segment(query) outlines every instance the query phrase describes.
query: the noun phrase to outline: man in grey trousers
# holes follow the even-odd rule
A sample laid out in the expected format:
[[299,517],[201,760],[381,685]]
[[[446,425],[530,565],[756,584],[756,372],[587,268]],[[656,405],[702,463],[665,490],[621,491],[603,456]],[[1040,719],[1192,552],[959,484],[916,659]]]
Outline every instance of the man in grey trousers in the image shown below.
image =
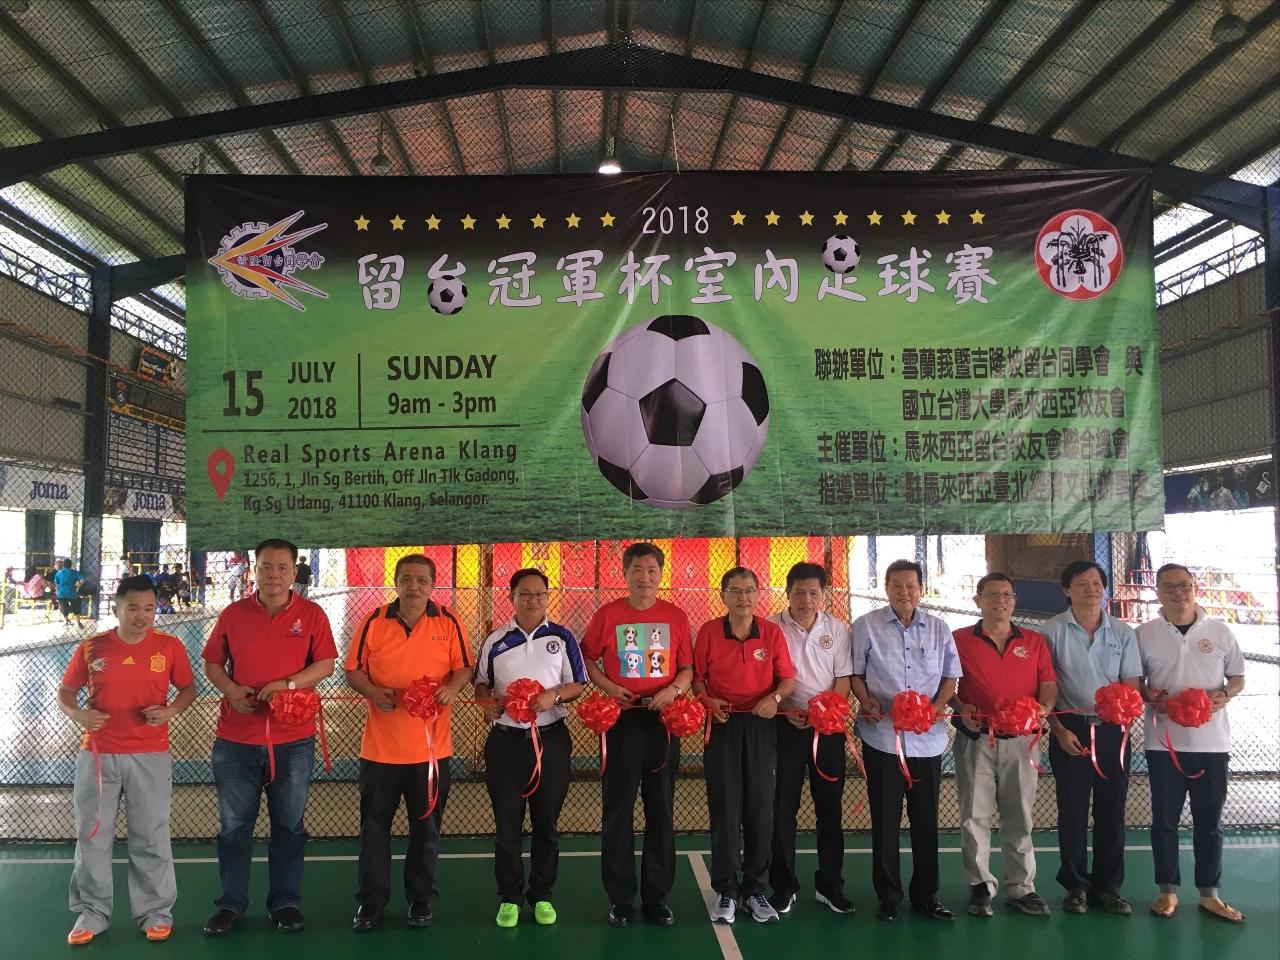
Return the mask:
[[[146,575],[122,579],[115,597],[119,627],[85,640],[75,650],[63,676],[57,697],[60,710],[85,730],[77,759],[73,797],[78,840],[70,886],[70,908],[78,917],[66,940],[71,946],[85,946],[108,927],[113,907],[112,854],[118,805],[124,796],[129,860],[128,882],[132,917],[149,941],[164,941],[170,936],[176,891],[169,825],[172,778],[167,723],[195,699],[194,679],[186,652],[179,638],[153,630],[157,599],[156,586]],[[79,691],[87,690],[86,707],[79,707]],[[170,687],[178,691],[170,702]]]

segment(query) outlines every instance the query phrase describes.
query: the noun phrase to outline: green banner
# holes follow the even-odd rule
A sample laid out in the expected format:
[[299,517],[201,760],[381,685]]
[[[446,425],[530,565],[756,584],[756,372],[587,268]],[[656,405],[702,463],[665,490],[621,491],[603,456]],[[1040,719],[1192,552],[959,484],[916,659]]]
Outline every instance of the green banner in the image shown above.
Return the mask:
[[271,534],[318,546],[689,536],[1108,531],[1162,526],[1161,434],[1148,175],[1139,171],[1048,171],[933,175],[755,174],[422,178],[188,177],[188,539],[197,549],[231,548]]

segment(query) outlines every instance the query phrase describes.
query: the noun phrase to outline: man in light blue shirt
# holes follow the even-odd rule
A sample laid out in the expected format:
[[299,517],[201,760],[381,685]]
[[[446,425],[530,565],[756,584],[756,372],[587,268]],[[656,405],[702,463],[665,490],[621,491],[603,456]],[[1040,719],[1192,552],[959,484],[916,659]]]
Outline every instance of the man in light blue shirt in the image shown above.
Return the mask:
[[[1137,689],[1143,674],[1135,630],[1104,612],[1106,574],[1096,562],[1080,560],[1067,565],[1060,580],[1071,607],[1045,623],[1044,628],[1058,681],[1057,709],[1079,712],[1051,716],[1050,756],[1057,798],[1060,863],[1057,880],[1067,891],[1062,908],[1070,913],[1085,913],[1092,903],[1113,914],[1129,915],[1132,906],[1118,894],[1124,880],[1124,818],[1129,772],[1129,751],[1120,759],[1123,731],[1118,725],[1101,723],[1094,712],[1096,690],[1118,680]],[[1088,868],[1088,826],[1091,794],[1093,818],[1093,869]]]
[[909,891],[911,904],[919,913],[938,919],[952,919],[953,913],[938,900],[938,810],[942,755],[947,746],[946,726],[938,722],[925,734],[902,733],[903,749],[914,785],[909,790],[898,763],[895,732],[888,715],[895,695],[911,689],[931,698],[938,721],[944,717],[962,672],[952,634],[945,622],[919,609],[922,587],[922,568],[910,560],[896,560],[886,569],[885,588],[890,605],[856,619],[852,626],[853,664],[852,690],[861,707],[855,730],[863,741],[872,832],[873,883],[878,897],[877,918],[894,920],[903,896],[899,863],[900,820],[905,797],[910,825],[913,868]]

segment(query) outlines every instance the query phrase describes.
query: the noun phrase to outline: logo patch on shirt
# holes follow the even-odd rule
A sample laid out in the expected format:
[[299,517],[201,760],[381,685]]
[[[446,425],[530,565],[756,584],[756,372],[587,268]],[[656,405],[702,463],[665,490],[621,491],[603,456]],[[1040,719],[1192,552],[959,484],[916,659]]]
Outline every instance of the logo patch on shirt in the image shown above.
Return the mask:
[[755,659],[759,661],[764,661],[768,659],[768,652],[763,647],[752,650],[752,654]]
[[166,659],[164,655],[160,654],[155,654],[150,657],[149,668],[151,672],[161,673],[165,671],[166,667]]
[[1027,659],[1029,654],[1027,648],[1024,646],[1019,645],[1019,646],[1014,647],[1012,651],[1013,655],[1021,659]]
[[121,661],[122,665],[135,665],[135,662],[132,656],[128,656]]
[[1214,647],[1212,640],[1206,637],[1201,639],[1198,643],[1198,648],[1200,652],[1207,655],[1213,653]]
[[548,640],[545,646],[546,652],[550,654],[555,654],[559,652],[560,648],[560,643],[556,640]]
[[89,670],[93,672],[104,672],[108,663],[105,658],[100,657],[94,659],[89,662]]
[[301,618],[299,618],[290,626],[289,636],[300,636],[302,633],[302,625]]
[[823,635],[818,642],[820,647],[825,650],[832,648],[834,641],[832,637],[828,635]]

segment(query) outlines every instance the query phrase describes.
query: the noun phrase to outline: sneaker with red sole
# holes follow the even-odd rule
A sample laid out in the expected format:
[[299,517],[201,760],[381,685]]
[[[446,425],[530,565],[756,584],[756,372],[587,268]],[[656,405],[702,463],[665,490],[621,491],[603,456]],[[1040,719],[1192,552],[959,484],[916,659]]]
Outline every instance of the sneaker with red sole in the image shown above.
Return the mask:
[[68,933],[66,939],[69,946],[83,946],[89,944],[93,940],[95,935],[93,931],[76,927]]
[[145,936],[148,941],[157,942],[166,941],[170,937],[172,930],[171,925],[165,924],[159,924],[148,927],[145,931]]

